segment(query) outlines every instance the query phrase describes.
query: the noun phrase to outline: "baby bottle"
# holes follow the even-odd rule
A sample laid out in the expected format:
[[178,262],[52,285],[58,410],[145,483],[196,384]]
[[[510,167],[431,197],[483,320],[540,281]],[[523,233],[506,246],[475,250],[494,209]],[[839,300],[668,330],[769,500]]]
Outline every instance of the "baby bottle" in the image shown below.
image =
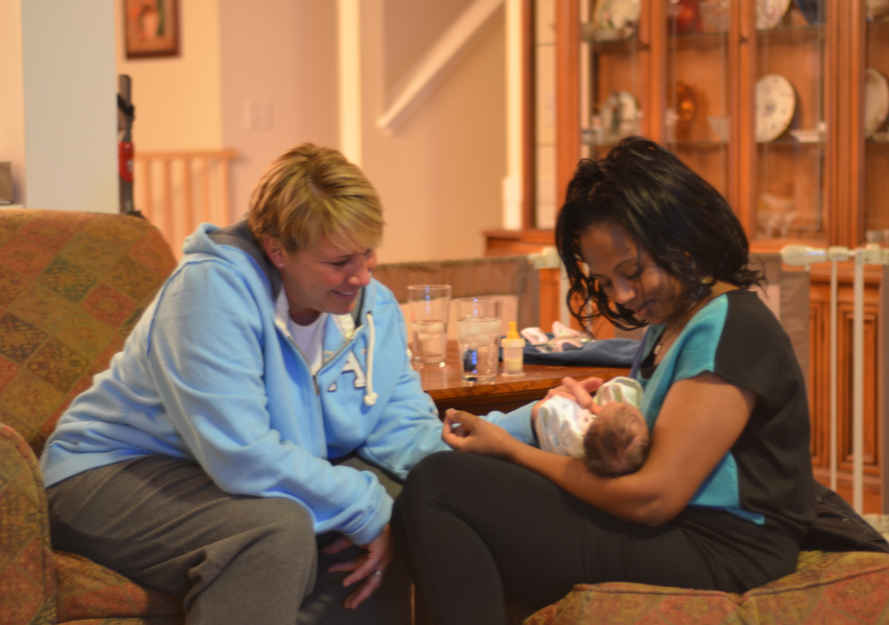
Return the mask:
[[521,375],[523,372],[523,349],[525,345],[525,340],[520,335],[517,330],[517,326],[515,321],[509,321],[509,331],[506,337],[500,341],[503,352],[504,375]]

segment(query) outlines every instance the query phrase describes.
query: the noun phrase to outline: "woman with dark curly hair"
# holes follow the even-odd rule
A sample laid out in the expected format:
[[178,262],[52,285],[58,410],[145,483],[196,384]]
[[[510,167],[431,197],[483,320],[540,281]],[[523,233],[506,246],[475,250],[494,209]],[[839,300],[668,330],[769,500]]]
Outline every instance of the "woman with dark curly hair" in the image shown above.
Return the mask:
[[[501,428],[467,413],[449,413],[442,437],[459,453],[430,455],[411,472],[393,518],[409,548],[417,580],[436,624],[504,623],[505,597],[518,597],[532,611],[558,600],[576,584],[618,581],[741,593],[795,571],[801,536],[814,519],[807,397],[803,377],[785,331],[753,290],[764,278],[749,266],[748,243],[740,224],[721,195],[668,151],[645,139],[633,136],[617,144],[603,161],[582,160],[569,187],[556,229],[558,249],[568,271],[573,315],[583,322],[600,314],[623,329],[649,325],[632,374],[645,389],[640,411],[651,432],[651,449],[640,471],[616,477],[594,476],[579,459],[546,452],[516,439]],[[599,412],[590,397],[602,380],[566,381],[555,393],[571,395],[582,407]],[[525,407],[531,419],[536,418],[537,405]]]

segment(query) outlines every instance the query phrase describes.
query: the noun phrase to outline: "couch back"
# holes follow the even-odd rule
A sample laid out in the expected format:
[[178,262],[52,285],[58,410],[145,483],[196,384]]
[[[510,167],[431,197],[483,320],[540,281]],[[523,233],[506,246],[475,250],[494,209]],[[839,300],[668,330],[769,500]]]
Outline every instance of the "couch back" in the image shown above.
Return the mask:
[[[471,259],[381,264],[374,269],[374,277],[393,291],[395,298],[401,303],[407,302],[407,285],[450,284],[452,288],[452,298],[495,296],[504,298],[504,320],[516,320],[519,328],[539,325],[539,279],[538,272],[531,263],[527,255],[517,256],[487,257]],[[453,333],[457,324],[452,324]]]
[[106,369],[112,356],[123,348],[124,342],[144,310],[176,264],[170,248],[156,228],[143,219],[131,216],[31,209],[0,209],[0,421],[18,430],[38,455],[63,411],[77,394],[88,388],[94,375]]

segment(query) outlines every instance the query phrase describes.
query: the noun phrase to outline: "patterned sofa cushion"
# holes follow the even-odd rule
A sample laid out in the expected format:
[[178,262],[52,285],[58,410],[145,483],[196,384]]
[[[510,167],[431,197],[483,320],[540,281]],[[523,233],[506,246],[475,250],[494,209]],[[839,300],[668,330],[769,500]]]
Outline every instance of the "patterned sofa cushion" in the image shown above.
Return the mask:
[[72,399],[90,385],[93,375],[107,368],[111,356],[119,351],[142,312],[175,265],[175,259],[159,231],[147,221],[132,216],[26,209],[1,209],[0,214],[0,419],[23,435],[38,455],[60,416]]
[[525,625],[571,625],[603,623],[618,625],[797,625],[805,624],[857,625],[889,623],[889,554],[858,552],[838,553],[802,552],[796,573],[741,595],[711,591],[700,591],[622,583],[579,585],[562,600],[537,612],[525,621]]
[[53,554],[58,586],[57,609],[59,622],[78,621],[85,619],[159,616],[172,617],[157,621],[170,625],[181,622],[182,607],[181,600],[160,591],[140,586],[121,575],[80,556],[57,551]]

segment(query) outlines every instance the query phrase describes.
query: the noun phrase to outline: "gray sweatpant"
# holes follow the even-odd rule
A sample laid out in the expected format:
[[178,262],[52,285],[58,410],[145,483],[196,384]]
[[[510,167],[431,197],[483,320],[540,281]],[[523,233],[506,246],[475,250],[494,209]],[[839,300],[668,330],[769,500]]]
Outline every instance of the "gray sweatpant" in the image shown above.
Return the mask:
[[[87,471],[48,488],[53,548],[78,554],[114,570],[139,583],[184,597],[187,625],[255,624],[406,624],[410,622],[410,584],[406,567],[400,553],[385,573],[383,585],[354,611],[342,607],[343,599],[358,586],[341,587],[347,573],[328,573],[327,568],[334,562],[352,559],[362,552],[355,546],[336,556],[325,555],[318,549],[336,538],[334,533],[315,536],[310,515],[304,507],[287,499],[230,495],[220,490],[197,463],[160,456],[149,456]],[[373,470],[394,497],[400,486],[378,470],[354,456],[344,463],[359,469]]]

